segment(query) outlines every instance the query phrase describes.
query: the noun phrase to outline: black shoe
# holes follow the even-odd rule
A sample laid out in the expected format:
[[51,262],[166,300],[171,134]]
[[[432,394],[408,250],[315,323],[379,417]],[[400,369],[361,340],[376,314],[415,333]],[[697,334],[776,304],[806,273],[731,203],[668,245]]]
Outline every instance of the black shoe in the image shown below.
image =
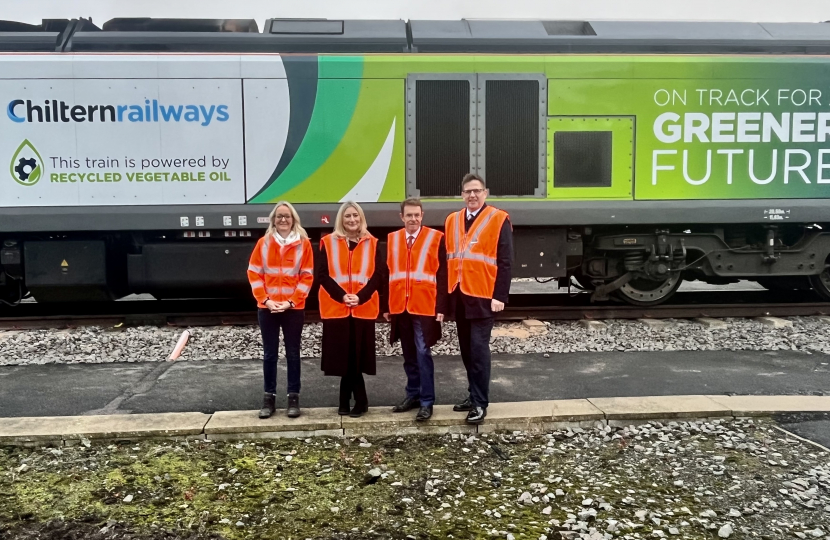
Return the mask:
[[350,408],[348,404],[344,405],[341,404],[338,408],[338,414],[342,416],[349,415],[350,411]]
[[462,402],[453,406],[453,411],[458,412],[467,412],[472,410],[473,406],[471,401],[469,397]]
[[299,417],[301,413],[299,403],[299,393],[288,393],[287,414],[288,418],[294,418]]
[[484,419],[486,416],[486,408],[476,406],[469,412],[466,418],[466,422],[469,424],[475,424],[475,425],[483,423]]
[[421,406],[415,418],[415,420],[420,422],[428,420],[432,416],[433,410],[433,405],[427,406]]
[[368,404],[358,404],[356,403],[349,413],[349,417],[356,418],[361,417],[364,413],[368,412]]
[[419,407],[420,403],[419,399],[407,397],[400,403],[392,408],[392,412],[395,413],[407,412],[408,411]]
[[260,410],[258,415],[260,419],[267,419],[274,413],[275,409],[275,394],[265,393],[264,396],[262,409]]

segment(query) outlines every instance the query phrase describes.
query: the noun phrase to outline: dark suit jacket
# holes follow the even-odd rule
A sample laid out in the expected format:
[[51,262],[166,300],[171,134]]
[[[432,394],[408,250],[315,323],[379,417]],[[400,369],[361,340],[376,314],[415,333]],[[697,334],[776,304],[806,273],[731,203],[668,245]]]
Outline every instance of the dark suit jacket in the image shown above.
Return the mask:
[[[436,302],[436,313],[448,314],[447,260],[445,242],[440,242],[438,255],[439,261],[439,266],[436,276],[437,287]],[[420,318],[425,340],[427,347],[431,347],[442,338],[442,327],[435,317],[414,315]],[[392,314],[390,328],[390,343],[394,344],[400,337],[398,316]],[[387,288],[382,296],[386,302],[382,311],[384,313],[388,312],[388,266],[384,264],[385,273],[382,284]]]
[[[497,272],[493,295],[494,299],[507,303],[510,289],[512,261],[513,257],[512,226],[508,217],[500,230],[497,248]],[[494,317],[491,307],[491,299],[487,299],[469,296],[463,293],[458,287],[449,297],[449,312],[454,316],[462,311],[458,308],[462,308],[466,319],[476,319]],[[466,231],[481,215],[481,211],[479,211],[473,221],[469,223],[465,222]]]

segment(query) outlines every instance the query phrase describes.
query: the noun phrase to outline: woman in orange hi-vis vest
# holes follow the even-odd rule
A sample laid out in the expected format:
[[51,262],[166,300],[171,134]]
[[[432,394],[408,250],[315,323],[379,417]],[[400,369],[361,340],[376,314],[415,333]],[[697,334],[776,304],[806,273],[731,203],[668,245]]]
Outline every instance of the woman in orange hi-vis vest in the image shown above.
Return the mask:
[[[323,321],[321,368],[327,376],[341,376],[338,414],[359,417],[368,410],[368,401],[363,374],[374,375],[376,371],[375,324],[380,309],[379,292],[384,262],[378,260],[377,239],[368,233],[364,212],[357,203],[348,201],[339,208],[334,226],[334,232],[322,238],[320,244],[320,256],[317,268],[317,278],[320,284],[319,297],[320,314]],[[354,407],[350,408],[352,395],[355,401]]]
[[257,242],[249,261],[248,278],[258,305],[258,317],[264,348],[263,370],[264,380],[264,402],[259,414],[259,418],[268,418],[275,411],[277,363],[279,348],[279,334],[282,327],[285,342],[287,366],[287,390],[288,394],[287,415],[293,418],[300,415],[299,399],[300,385],[300,351],[305,301],[313,284],[314,270],[313,253],[306,231],[302,228],[298,214],[289,202],[278,202],[269,216],[269,225],[264,237]]

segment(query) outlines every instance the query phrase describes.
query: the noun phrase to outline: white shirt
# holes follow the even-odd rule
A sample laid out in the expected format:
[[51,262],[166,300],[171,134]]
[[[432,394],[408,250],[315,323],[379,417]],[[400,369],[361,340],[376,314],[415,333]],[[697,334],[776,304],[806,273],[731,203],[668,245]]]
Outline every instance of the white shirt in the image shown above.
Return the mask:
[[483,206],[473,212],[467,210],[466,217],[467,221],[475,217],[480,212],[483,207]]
[[409,242],[410,237],[412,240],[412,245],[416,241],[422,227],[418,227],[420,228],[414,233],[410,233],[405,231],[407,244]]

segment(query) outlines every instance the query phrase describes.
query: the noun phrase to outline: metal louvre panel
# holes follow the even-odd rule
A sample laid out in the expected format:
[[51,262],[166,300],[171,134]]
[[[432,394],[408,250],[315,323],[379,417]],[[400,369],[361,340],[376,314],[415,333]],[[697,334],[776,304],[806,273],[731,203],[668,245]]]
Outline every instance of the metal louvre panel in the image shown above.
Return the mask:
[[464,175],[470,171],[470,83],[466,80],[417,80],[416,88],[416,186],[421,196],[454,196],[460,193],[460,182]]
[[534,195],[539,183],[539,82],[534,80],[487,80],[485,116],[486,155],[485,164],[487,186],[492,195],[511,196]]

